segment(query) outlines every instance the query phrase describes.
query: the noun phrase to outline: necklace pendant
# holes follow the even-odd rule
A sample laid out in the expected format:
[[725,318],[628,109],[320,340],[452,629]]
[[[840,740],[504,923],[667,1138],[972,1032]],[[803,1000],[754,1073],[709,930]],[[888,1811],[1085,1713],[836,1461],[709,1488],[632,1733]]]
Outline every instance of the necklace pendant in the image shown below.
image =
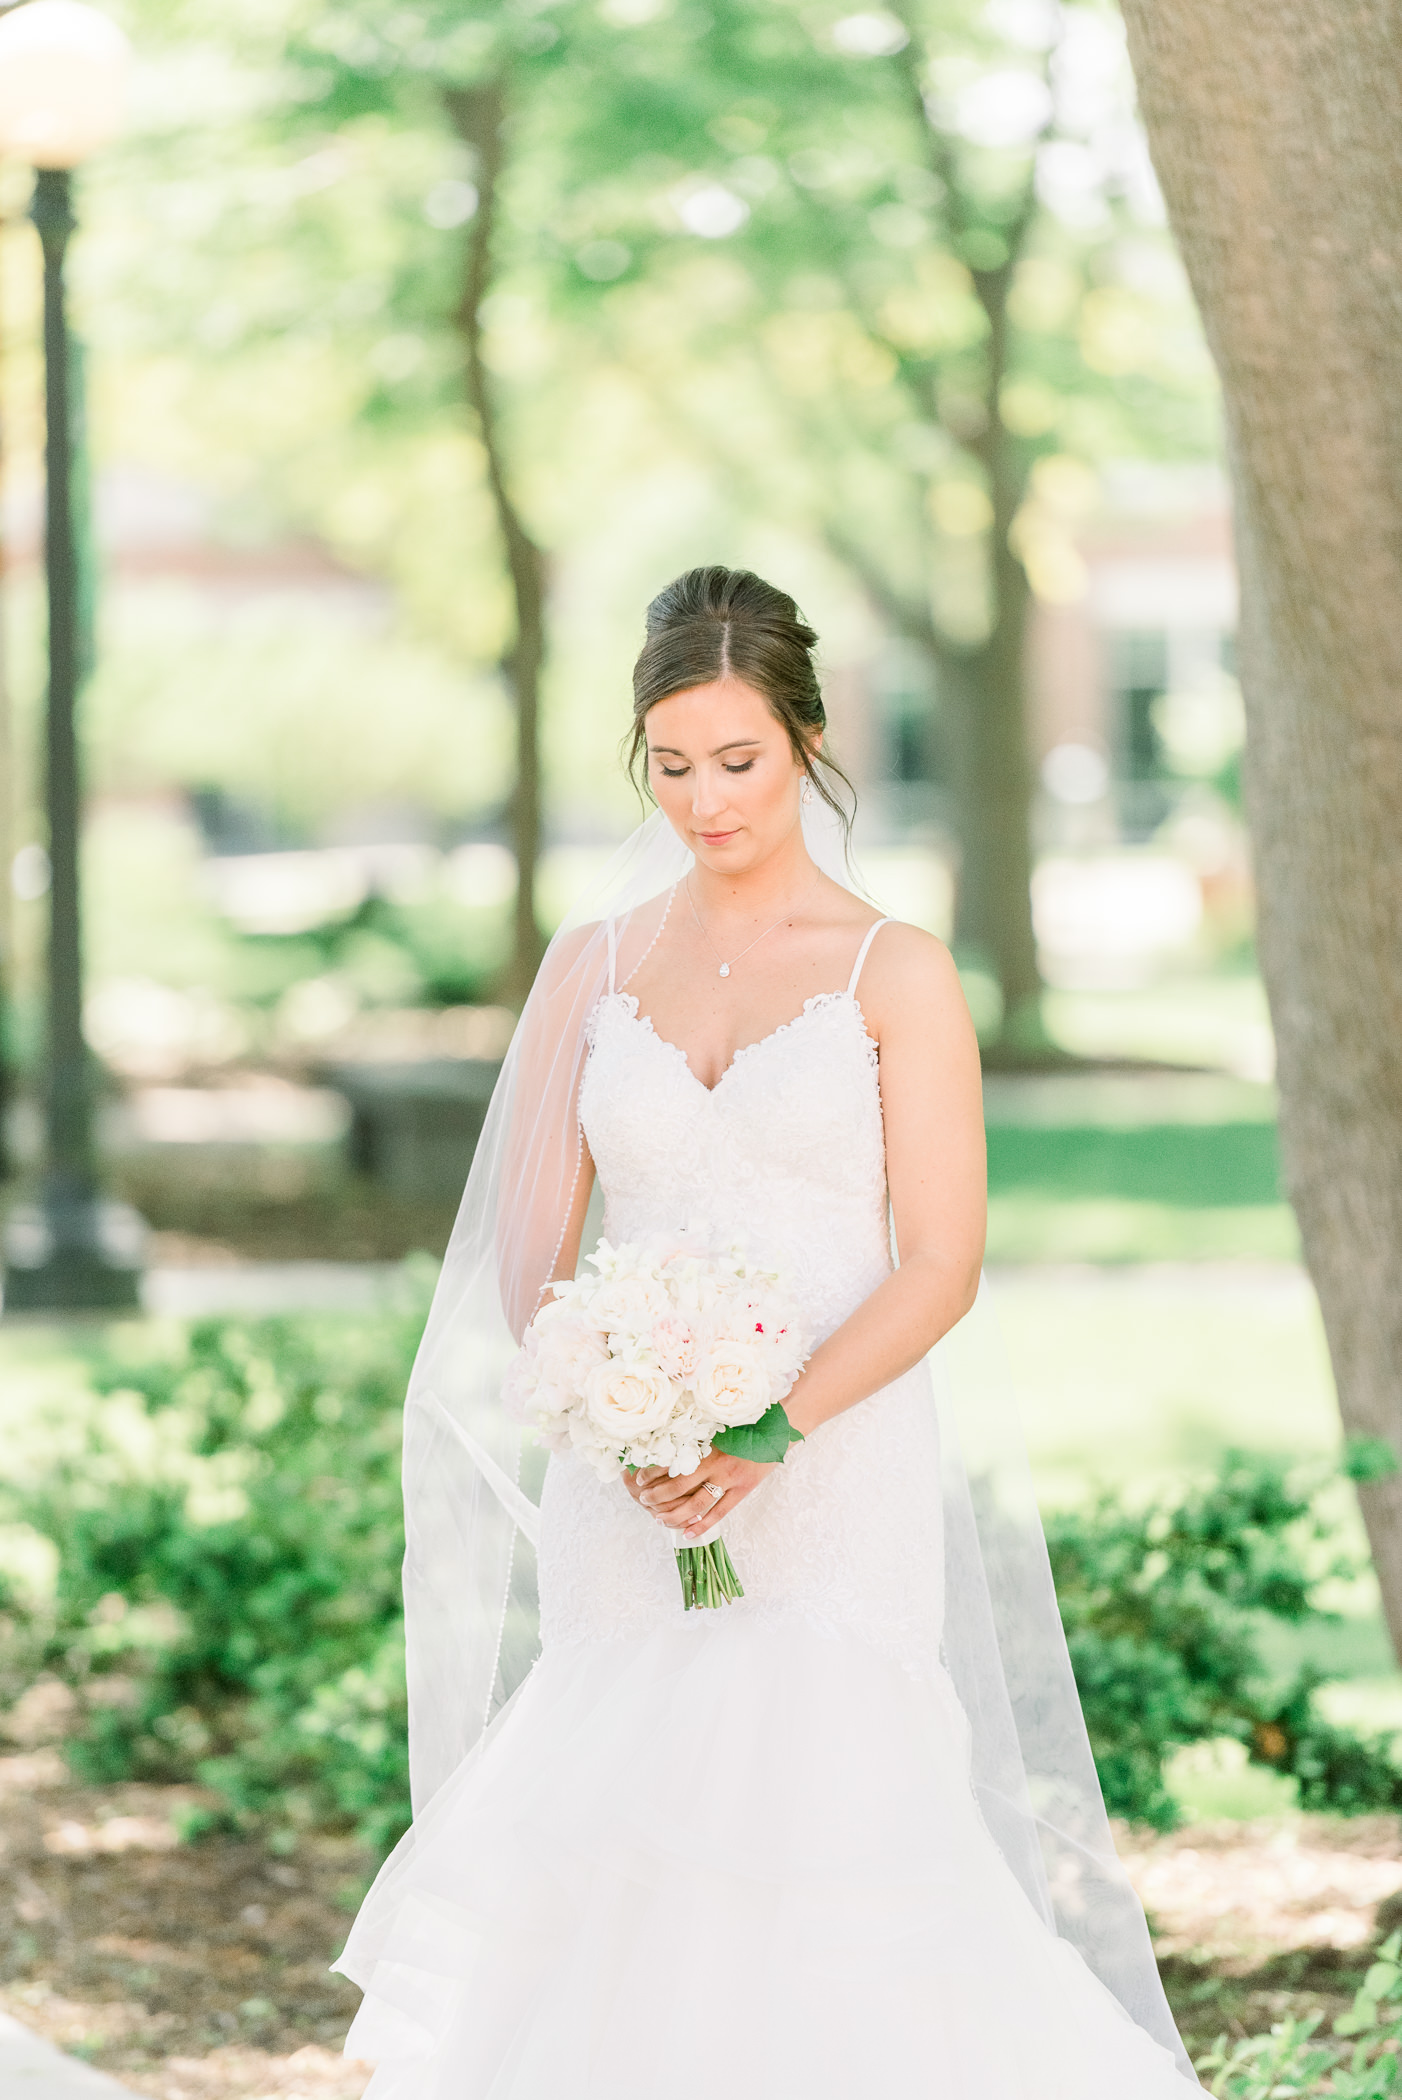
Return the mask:
[[725,978],[729,976],[730,972],[730,963],[722,962],[718,973],[720,977]]

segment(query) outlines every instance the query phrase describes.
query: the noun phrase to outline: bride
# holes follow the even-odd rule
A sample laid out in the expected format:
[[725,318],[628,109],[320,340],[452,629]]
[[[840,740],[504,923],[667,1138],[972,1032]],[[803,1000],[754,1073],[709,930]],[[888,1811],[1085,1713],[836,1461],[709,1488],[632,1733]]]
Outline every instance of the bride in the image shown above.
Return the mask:
[[[374,2100],[914,2100],[1167,2100],[1197,2089],[1159,1988],[1142,1914],[1115,1860],[1073,1691],[1035,1514],[981,1459],[971,1493],[956,1430],[961,1396],[980,1435],[997,1396],[956,1359],[979,1315],[985,1186],[978,1049],[949,953],[927,933],[882,917],[847,873],[841,774],[826,756],[812,634],[790,599],[749,573],[708,567],[685,574],[654,601],[636,674],[633,760],[657,805],[589,907],[553,941],[496,1092],[416,1368],[405,1419],[406,1599],[416,1820],[369,1893],[338,1965],[366,1994],[345,2047],[375,2064]],[[538,1504],[500,1394],[501,1372],[550,1280],[575,1274],[597,1182],[612,1243],[685,1227],[762,1259],[801,1304],[816,1346],[784,1404],[803,1438],[780,1465],[712,1453],[681,1479],[651,1470],[602,1481],[573,1453],[550,1458]],[[721,1523],[746,1595],[736,1604],[684,1614],[673,1549]]]

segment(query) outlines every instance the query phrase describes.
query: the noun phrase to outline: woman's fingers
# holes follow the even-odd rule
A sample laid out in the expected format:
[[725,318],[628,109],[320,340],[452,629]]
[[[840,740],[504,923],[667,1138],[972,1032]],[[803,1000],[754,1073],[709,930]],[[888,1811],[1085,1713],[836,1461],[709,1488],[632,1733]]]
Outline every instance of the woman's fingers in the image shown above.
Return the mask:
[[710,1509],[719,1506],[719,1499],[697,1488],[690,1493],[652,1512],[669,1528],[682,1528]]
[[688,1539],[699,1537],[727,1515],[737,1499],[733,1494],[727,1492],[719,1498],[705,1496],[701,1498],[708,1506],[698,1515],[689,1515],[682,1534]]
[[637,1474],[639,1503],[669,1529],[687,1529],[692,1536],[712,1527],[723,1513],[729,1513],[755,1483],[744,1466],[716,1453],[712,1459],[704,1462],[705,1470],[674,1478],[659,1468]]
[[660,1509],[698,1491],[702,1479],[698,1472],[674,1478],[661,1472],[644,1490],[642,1498],[645,1507]]

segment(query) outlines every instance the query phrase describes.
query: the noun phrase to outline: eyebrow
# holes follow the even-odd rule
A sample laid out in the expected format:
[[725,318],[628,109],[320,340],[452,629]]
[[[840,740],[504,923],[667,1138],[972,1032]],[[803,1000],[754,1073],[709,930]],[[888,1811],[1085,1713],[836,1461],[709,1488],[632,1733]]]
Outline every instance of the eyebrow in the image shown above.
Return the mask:
[[[718,756],[729,750],[756,747],[762,743],[762,739],[740,739],[716,748],[707,755]],[[661,755],[672,755],[682,757],[687,755],[675,747],[649,745],[650,752]]]

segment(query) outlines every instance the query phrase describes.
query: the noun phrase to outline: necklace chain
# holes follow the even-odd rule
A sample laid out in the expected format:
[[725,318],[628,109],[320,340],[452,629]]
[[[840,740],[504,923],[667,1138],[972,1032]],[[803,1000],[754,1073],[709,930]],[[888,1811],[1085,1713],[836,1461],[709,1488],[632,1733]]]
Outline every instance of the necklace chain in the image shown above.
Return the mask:
[[[691,890],[688,876],[685,885],[687,897],[698,930],[715,957],[719,966],[718,975],[723,978],[729,977],[733,964],[740,960],[790,916],[796,906],[792,905],[763,931],[745,948],[728,960],[723,959],[700,919]],[[817,870],[813,879],[797,901],[802,901],[817,881]]]

